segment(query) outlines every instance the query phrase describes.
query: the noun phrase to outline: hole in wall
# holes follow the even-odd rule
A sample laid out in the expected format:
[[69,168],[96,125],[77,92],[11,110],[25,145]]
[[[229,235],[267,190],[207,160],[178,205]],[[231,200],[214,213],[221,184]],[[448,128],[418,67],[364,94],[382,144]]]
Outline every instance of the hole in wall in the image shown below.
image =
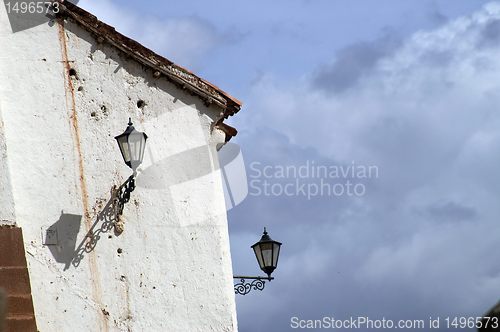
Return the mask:
[[144,108],[146,104],[145,103],[143,100],[139,100],[137,103],[137,107],[142,109],[143,108]]
[[78,91],[81,92],[84,90],[83,86],[79,86],[81,87],[78,87]]
[[74,77],[76,77],[77,73],[75,69],[74,68],[70,68],[69,71],[69,76]]

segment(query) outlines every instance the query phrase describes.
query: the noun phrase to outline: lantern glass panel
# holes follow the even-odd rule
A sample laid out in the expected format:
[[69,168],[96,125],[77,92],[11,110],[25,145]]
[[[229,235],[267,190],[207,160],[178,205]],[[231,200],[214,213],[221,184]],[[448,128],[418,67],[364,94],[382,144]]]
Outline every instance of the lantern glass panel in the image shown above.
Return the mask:
[[130,148],[131,161],[136,161],[138,160],[140,144],[140,140],[139,136],[134,133],[132,133],[129,137],[129,150]]
[[130,163],[131,157],[130,159],[130,154],[128,144],[128,140],[126,135],[121,135],[123,136],[117,137],[118,145],[119,143],[120,152],[121,152],[124,159],[125,163]]
[[140,153],[139,158],[141,164],[143,161],[145,150],[147,135],[145,133],[141,133],[141,140]]
[[273,243],[261,243],[260,246],[261,252],[262,250],[262,255],[263,259],[264,267],[270,267],[274,266],[273,263]]
[[144,138],[143,134],[134,130],[129,136],[128,141],[130,152],[130,158],[131,166],[134,170],[138,167],[141,162],[142,151],[143,149],[144,143],[143,145]]
[[258,261],[259,266],[262,270],[264,267],[264,262],[262,257],[262,253],[260,245],[255,245],[253,248],[257,259]]

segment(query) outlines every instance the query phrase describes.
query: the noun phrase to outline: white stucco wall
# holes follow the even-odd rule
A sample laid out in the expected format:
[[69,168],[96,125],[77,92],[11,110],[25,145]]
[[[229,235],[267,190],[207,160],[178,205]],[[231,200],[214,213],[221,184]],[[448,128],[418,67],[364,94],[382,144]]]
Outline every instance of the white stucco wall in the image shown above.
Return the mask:
[[7,225],[15,225],[15,212],[13,196],[11,184],[10,179],[10,171],[8,167],[7,158],[7,144],[4,133],[4,127],[2,119],[1,110],[1,102],[0,105],[0,224]]
[[[151,72],[106,44],[98,44],[91,35],[72,22],[65,22],[65,29],[55,22],[12,34],[4,8],[0,5],[0,165],[1,211],[8,211],[0,219],[15,221],[23,230],[37,323],[40,331],[236,331],[236,320],[227,224],[221,180],[217,167],[216,144],[224,141],[223,133],[209,127],[221,111],[214,106],[206,107],[199,98],[179,89],[163,78],[154,78]],[[89,229],[98,230],[104,223],[98,217],[109,200],[112,187],[122,184],[132,172],[124,164],[113,137],[125,129],[129,116],[137,128],[149,135],[145,159],[137,179],[137,187],[124,211],[125,231],[117,237],[112,230],[101,233],[93,251],[81,251],[81,260],[75,259],[75,254]],[[43,245],[43,235],[50,226],[57,231],[57,245]],[[144,100],[147,105],[142,109],[137,107],[137,100]],[[76,78],[68,75],[69,67],[76,69]]]

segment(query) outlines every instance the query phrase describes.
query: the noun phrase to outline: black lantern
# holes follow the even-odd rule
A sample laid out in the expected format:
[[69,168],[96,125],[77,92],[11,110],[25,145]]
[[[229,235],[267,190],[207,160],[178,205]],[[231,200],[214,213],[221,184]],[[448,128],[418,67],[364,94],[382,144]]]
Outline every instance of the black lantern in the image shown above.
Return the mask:
[[[270,282],[275,278],[270,276],[276,268],[280,252],[281,243],[271,239],[264,227],[264,232],[259,242],[256,243],[252,246],[260,267],[267,275],[267,277],[257,276],[233,276],[234,279],[239,279],[240,281],[234,285],[235,294],[246,295],[252,290],[258,290],[262,291],[264,289],[266,280]],[[252,282],[248,282],[245,280],[252,280]]]
[[252,247],[254,251],[260,267],[262,271],[266,273],[270,279],[273,271],[276,269],[278,261],[280,251],[281,243],[271,239],[264,227],[264,232],[259,242],[255,243]]
[[134,128],[130,118],[129,119],[128,126],[123,134],[115,137],[117,141],[122,155],[124,160],[125,164],[131,168],[135,171],[140,164],[141,164],[143,160],[146,142],[147,138],[148,138],[146,134],[138,131]]

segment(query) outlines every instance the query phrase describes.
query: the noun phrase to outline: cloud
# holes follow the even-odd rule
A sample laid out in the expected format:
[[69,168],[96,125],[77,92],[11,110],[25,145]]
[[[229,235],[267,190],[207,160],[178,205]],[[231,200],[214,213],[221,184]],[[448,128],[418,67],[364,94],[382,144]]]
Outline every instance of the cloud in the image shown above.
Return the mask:
[[429,7],[429,15],[430,21],[440,25],[444,24],[448,21],[448,17],[442,12],[437,2],[435,1],[430,1],[432,2],[428,3]]
[[191,67],[197,67],[203,63],[203,57],[208,55],[217,45],[223,43],[222,37],[213,25],[202,19],[193,17],[183,18],[170,19],[166,21],[158,20],[153,20],[146,23],[142,23],[138,28],[139,34],[138,39],[142,41],[144,44],[159,50],[163,54],[169,57],[177,63],[182,63],[186,66]]
[[[500,255],[496,249],[499,235],[500,163],[500,113],[497,108],[500,103],[500,44],[495,43],[496,23],[500,18],[500,4],[491,3],[476,13],[448,22],[438,30],[418,32],[390,47],[381,40],[356,44],[341,51],[333,62],[320,67],[314,74],[292,82],[265,75],[255,84],[248,108],[259,112],[242,112],[236,120],[242,134],[239,138],[247,162],[257,161],[273,164],[299,164],[311,159],[319,163],[349,164],[352,160],[380,166],[380,178],[367,182],[367,194],[361,198],[321,198],[311,201],[298,197],[251,197],[230,213],[234,265],[235,271],[252,265],[251,253],[242,241],[249,241],[249,234],[267,225],[273,237],[283,242],[282,257],[274,280],[262,294],[238,299],[240,331],[288,331],[290,316],[300,316],[306,319],[319,319],[324,315],[342,318],[366,314],[373,318],[426,319],[430,316],[479,316],[497,302],[500,285]],[[265,302],[268,310],[261,310]]]
[[479,45],[480,47],[497,46],[500,41],[500,20],[492,20],[485,24],[480,33],[481,37],[479,39]]
[[380,59],[386,57],[394,51],[400,42],[393,32],[386,32],[383,36],[374,41],[368,42],[360,42],[349,46],[339,51],[336,58],[333,63],[323,66],[317,70],[313,82],[313,87],[332,93],[337,93],[342,92],[354,86],[364,77],[368,76],[375,67]]
[[445,202],[435,202],[423,209],[423,211],[418,211],[428,218],[432,218],[436,220],[451,221],[460,221],[473,220],[478,216],[478,212],[474,209],[452,201]]

